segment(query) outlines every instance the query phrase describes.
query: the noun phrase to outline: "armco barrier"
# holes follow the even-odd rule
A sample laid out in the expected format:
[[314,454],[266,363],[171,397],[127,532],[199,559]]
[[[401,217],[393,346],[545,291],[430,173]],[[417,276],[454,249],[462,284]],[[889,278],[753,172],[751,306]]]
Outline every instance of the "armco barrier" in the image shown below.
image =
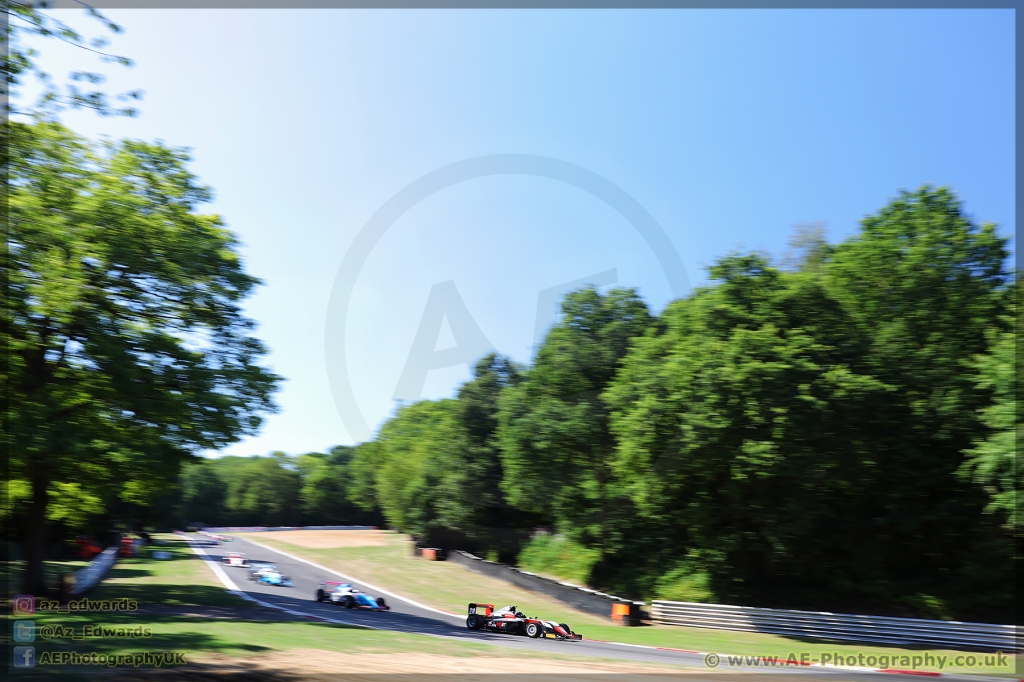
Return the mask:
[[825,639],[905,645],[930,645],[958,649],[1000,650],[1006,652],[1019,650],[1020,630],[1010,625],[1004,625],[814,612],[654,600],[651,617],[656,623],[715,629],[746,631]]
[[[636,602],[596,591],[547,578],[503,564],[485,560],[463,551],[446,552],[446,559],[465,567],[472,571],[508,582],[527,590],[547,595],[584,612],[621,621],[628,625],[637,625],[640,620],[640,607],[644,602]],[[485,599],[487,595],[480,595],[477,599]]]
[[65,576],[63,588],[64,595],[68,598],[72,598],[81,596],[99,584],[109,571],[116,561],[121,544],[119,536],[112,545],[92,559],[89,564],[75,572]]

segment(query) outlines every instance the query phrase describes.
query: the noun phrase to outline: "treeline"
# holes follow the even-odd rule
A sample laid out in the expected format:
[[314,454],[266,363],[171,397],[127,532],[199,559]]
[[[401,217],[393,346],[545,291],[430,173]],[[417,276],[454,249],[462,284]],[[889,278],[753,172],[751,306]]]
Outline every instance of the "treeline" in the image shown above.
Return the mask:
[[348,499],[429,545],[468,548],[507,560],[523,557],[566,561],[593,586],[629,596],[1006,622],[1013,620],[1014,543],[1018,537],[1013,501],[1021,479],[1014,467],[1016,416],[1014,301],[1020,290],[1006,269],[1007,245],[992,226],[973,223],[950,190],[927,187],[901,196],[862,222],[859,233],[836,246],[811,233],[801,236],[795,261],[780,265],[759,254],[732,254],[710,267],[711,285],[653,315],[633,290],[579,291],[564,299],[561,321],[550,331],[529,369],[494,354],[483,359],[455,398],[402,406],[371,441],[354,448]]
[[338,445],[326,453],[309,453],[293,456],[278,452],[265,457],[245,457],[229,456],[186,464],[182,470],[179,485],[171,499],[165,523],[177,526],[200,524],[211,526],[378,525],[384,521],[378,511],[360,509],[349,500],[350,465],[354,448]]

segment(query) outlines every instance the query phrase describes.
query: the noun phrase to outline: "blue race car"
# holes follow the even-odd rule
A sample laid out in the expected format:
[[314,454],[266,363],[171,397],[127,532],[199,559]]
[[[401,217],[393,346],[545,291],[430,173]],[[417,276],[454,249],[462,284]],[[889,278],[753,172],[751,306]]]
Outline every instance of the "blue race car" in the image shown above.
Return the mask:
[[258,583],[287,587],[292,587],[292,582],[290,578],[280,573],[274,565],[261,563],[254,563],[251,570],[250,579]]
[[320,602],[327,601],[350,608],[379,611],[389,611],[390,607],[386,603],[383,597],[375,598],[352,587],[351,583],[344,583],[332,581],[325,581],[320,584],[316,594],[316,600]]

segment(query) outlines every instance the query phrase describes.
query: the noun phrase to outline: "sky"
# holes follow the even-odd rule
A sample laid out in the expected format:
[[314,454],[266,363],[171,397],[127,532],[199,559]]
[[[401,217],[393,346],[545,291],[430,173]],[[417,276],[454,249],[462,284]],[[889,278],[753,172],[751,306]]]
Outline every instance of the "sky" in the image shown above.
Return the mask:
[[[104,10],[125,29],[107,49],[135,60],[133,69],[98,64],[79,49],[38,42],[43,67],[58,78],[75,68],[103,68],[109,90],[144,89],[139,118],[103,118],[83,111],[64,113],[62,122],[85,136],[157,140],[192,150],[191,168],[217,195],[204,211],[219,213],[239,238],[246,269],[264,281],[245,306],[270,350],[264,364],[286,379],[260,432],[207,456],[308,452],[365,440],[404,401],[450,397],[472,373],[467,360],[490,348],[528,364],[543,331],[557,319],[557,297],[567,286],[634,287],[655,312],[707,281],[707,267],[732,251],[759,250],[781,256],[796,225],[822,222],[832,243],[856,234],[859,222],[901,191],[928,183],[953,187],[975,221],[996,223],[1007,238],[1015,232],[1014,10],[135,10]],[[58,14],[91,36],[105,33],[78,11]]]

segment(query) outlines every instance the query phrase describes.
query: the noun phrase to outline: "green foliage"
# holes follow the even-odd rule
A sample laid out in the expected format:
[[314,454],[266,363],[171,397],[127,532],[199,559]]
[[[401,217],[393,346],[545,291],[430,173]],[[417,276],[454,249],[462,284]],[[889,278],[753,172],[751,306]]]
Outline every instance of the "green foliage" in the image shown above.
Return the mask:
[[[985,510],[990,513],[1005,514],[1007,524],[1019,534],[1022,527],[1016,501],[1024,488],[1024,469],[1015,465],[1017,446],[1024,431],[1024,419],[1019,409],[1024,392],[1016,372],[1016,363],[1019,358],[1015,328],[1010,331],[992,334],[990,352],[976,357],[975,367],[978,372],[976,383],[979,389],[992,392],[993,402],[981,409],[981,419],[990,432],[987,438],[975,441],[975,447],[968,451],[968,459],[961,468],[961,474],[984,487],[991,500]],[[1012,290],[1013,298],[1011,302],[1013,316],[1006,321],[1008,326],[1015,322],[1019,325],[1021,312],[1020,300],[1024,287],[1018,279]]]
[[288,462],[285,453],[276,452],[268,457],[226,457],[215,461],[215,465],[221,472],[221,478],[227,485],[225,504],[234,525],[256,525],[262,521],[268,525],[297,525],[299,521],[299,497],[302,484],[297,470]]
[[420,542],[513,556],[518,546],[516,536],[522,534],[524,518],[508,505],[500,487],[504,476],[499,447],[496,439],[498,400],[503,391],[519,382],[520,370],[505,358],[491,353],[476,364],[473,379],[460,388],[457,400],[423,401],[400,408],[373,440],[355,447],[350,466],[353,481],[348,497],[363,509],[379,507],[390,526],[413,534]]
[[29,125],[9,123],[0,128],[9,156],[7,170],[9,209],[8,249],[2,262],[8,297],[3,321],[4,387],[16,410],[3,413],[3,431],[9,449],[11,478],[29,481],[32,489],[26,520],[30,543],[30,580],[38,578],[51,495],[74,483],[82,500],[100,498],[106,507],[149,504],[176,481],[180,465],[197,451],[225,446],[259,427],[262,412],[274,409],[270,397],[279,378],[256,364],[266,350],[250,333],[253,323],[242,314],[241,303],[259,281],[243,272],[235,239],[218,216],[203,214],[196,209],[212,195],[188,170],[186,151],[133,140],[91,145],[54,122]]
[[266,457],[225,457],[215,460],[201,460],[184,466],[180,480],[180,490],[172,524],[239,525],[271,526],[276,525],[379,525],[378,514],[358,508],[349,498],[350,468],[354,447],[338,446],[329,453],[309,453],[293,456],[278,452]]
[[534,537],[524,546],[517,559],[519,568],[543,575],[553,577],[580,585],[585,585],[589,583],[592,567],[600,559],[600,552],[594,549],[588,548],[566,537],[558,535],[541,534]]
[[196,522],[211,524],[225,519],[225,500],[226,486],[217,468],[207,460],[199,460],[183,466],[180,476],[180,497],[178,517],[172,525],[188,526]]
[[[786,274],[758,256],[733,255],[710,269],[719,285],[672,304],[663,315],[667,332],[638,339],[606,397],[613,410],[611,423],[618,442],[615,469],[646,521],[662,535],[644,556],[666,571],[656,590],[703,570],[709,592],[718,601],[776,606],[920,613],[921,605],[937,600],[951,611],[1007,619],[1008,594],[996,585],[1010,585],[1010,543],[981,513],[984,499],[956,475],[966,449],[983,429],[976,413],[987,402],[966,359],[987,350],[986,334],[1002,326],[1005,246],[992,227],[972,225],[948,190],[927,188],[900,197],[864,223],[862,233]],[[694,557],[677,576],[666,570],[680,551]]]
[[420,537],[427,536],[432,521],[441,513],[450,512],[444,508],[445,498],[436,494],[438,489],[449,489],[454,487],[446,480],[459,474],[446,465],[455,457],[455,452],[466,444],[456,419],[455,400],[433,401],[424,401],[404,406],[382,428],[376,439],[376,447],[372,449],[376,498],[389,525]]
[[664,600],[703,603],[716,601],[711,589],[709,576],[700,566],[701,562],[694,556],[689,561],[685,561],[676,568],[659,577],[655,586],[654,591],[656,598]]
[[488,507],[504,493],[505,515],[517,510],[519,528],[555,527],[560,535],[538,535],[519,553],[519,565],[628,596],[827,610],[1010,621],[1015,494],[1021,487],[1012,467],[1017,433],[1013,321],[1006,246],[992,225],[975,225],[949,190],[926,187],[901,195],[864,221],[858,235],[832,246],[815,226],[801,231],[790,244],[798,251],[783,270],[759,254],[730,254],[709,268],[713,284],[669,305],[655,320],[632,291],[570,293],[563,304],[563,319],[550,331],[531,368],[502,383],[488,383],[488,358],[454,401],[406,405],[357,456],[363,471],[373,473],[372,495],[395,526],[420,534],[437,528],[488,529],[466,499]]
[[503,489],[515,507],[539,514],[577,541],[605,552],[618,544],[628,512],[623,512],[621,500],[612,477],[611,460],[616,446],[608,427],[608,412],[600,393],[609,385],[632,339],[647,331],[653,323],[645,304],[632,290],[614,290],[605,297],[591,287],[568,295],[562,304],[563,320],[550,331],[523,383],[505,390],[499,403],[498,431],[505,473]]

